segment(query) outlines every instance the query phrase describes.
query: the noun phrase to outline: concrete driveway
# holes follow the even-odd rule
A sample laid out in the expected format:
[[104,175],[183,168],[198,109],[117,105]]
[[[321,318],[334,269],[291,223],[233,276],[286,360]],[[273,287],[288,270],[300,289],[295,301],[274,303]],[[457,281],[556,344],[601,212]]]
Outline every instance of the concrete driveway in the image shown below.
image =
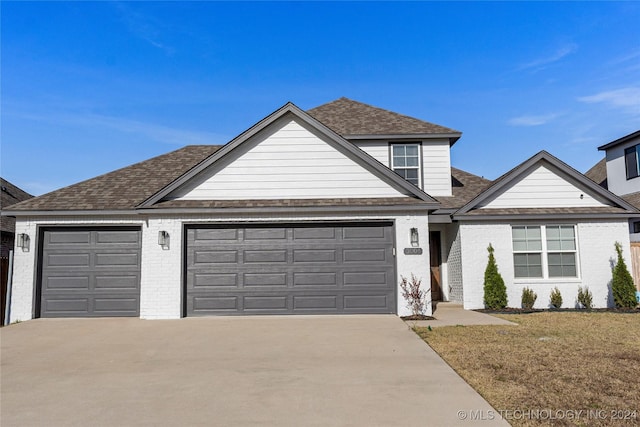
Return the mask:
[[[294,316],[284,317],[199,318],[175,320],[105,319],[39,319],[1,328],[1,426],[108,426],[167,425],[342,426],[477,425],[480,421],[461,418],[474,410],[477,418],[490,418],[492,408],[396,316]],[[485,425],[507,423],[495,421],[482,421]]]

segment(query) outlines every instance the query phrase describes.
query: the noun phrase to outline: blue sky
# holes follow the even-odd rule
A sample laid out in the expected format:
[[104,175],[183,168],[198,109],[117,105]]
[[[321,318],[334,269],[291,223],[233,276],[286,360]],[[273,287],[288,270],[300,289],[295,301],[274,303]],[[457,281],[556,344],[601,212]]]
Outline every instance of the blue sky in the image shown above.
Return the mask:
[[451,152],[454,166],[494,179],[543,148],[583,172],[604,156],[596,147],[640,129],[640,2],[460,2],[358,2],[352,3],[298,2],[192,2],[1,2],[1,176],[36,196],[190,144],[223,144],[290,100],[305,110],[343,96],[463,131],[463,135]]

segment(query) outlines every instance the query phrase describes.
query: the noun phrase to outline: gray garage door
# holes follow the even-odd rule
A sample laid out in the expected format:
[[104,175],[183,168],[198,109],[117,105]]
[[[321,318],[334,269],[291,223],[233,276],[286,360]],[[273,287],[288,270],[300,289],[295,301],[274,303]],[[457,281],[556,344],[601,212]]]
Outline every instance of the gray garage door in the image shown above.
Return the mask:
[[334,224],[305,224],[274,226],[193,227],[187,229],[185,312],[187,316],[227,314],[303,314],[336,313],[394,313],[396,306],[392,223]]
[[115,316],[138,316],[140,295],[140,263],[141,233],[139,228],[93,228],[91,229],[56,229],[44,230],[41,235],[42,245],[40,283],[40,317],[92,317]]

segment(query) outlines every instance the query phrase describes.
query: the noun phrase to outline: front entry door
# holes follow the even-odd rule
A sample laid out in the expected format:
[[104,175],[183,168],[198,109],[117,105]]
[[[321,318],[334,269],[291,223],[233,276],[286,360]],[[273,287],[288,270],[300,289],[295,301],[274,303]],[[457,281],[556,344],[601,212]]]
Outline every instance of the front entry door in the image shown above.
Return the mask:
[[442,301],[441,272],[441,235],[440,231],[430,231],[430,240],[429,244],[430,252],[431,290],[431,297],[432,301]]

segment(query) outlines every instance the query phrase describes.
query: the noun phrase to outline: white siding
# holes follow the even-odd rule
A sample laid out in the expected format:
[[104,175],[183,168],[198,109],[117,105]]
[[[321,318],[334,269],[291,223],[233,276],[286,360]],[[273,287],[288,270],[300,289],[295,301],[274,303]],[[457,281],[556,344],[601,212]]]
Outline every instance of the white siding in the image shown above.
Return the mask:
[[[433,196],[452,196],[451,177],[450,148],[448,140],[443,139],[441,140],[428,140],[422,141],[422,171],[424,187],[423,190],[427,193]],[[389,167],[390,149],[389,147],[390,143],[401,143],[405,141],[368,141],[354,140],[353,143],[385,166]]]
[[527,208],[550,207],[587,207],[608,206],[606,204],[584,190],[577,187],[541,164],[525,177],[513,184],[507,189],[491,199],[483,203],[481,207],[490,208]]
[[404,195],[344,154],[339,151],[318,135],[297,121],[288,118],[274,122],[273,126],[237,148],[232,158],[218,162],[183,187],[177,190],[169,197],[187,200],[290,199],[319,198],[343,198],[398,197]]
[[422,148],[423,154],[423,173],[424,191],[433,196],[452,196],[451,178],[450,149],[449,143],[446,139],[439,141],[429,141],[423,142]]
[[636,145],[640,143],[640,138],[636,138],[625,143],[614,147],[606,151],[606,161],[607,181],[608,189],[615,194],[620,195],[624,195],[640,191],[640,176],[627,181],[626,174],[626,170],[624,154],[625,149]]
[[[575,308],[578,287],[588,287],[592,294],[594,307],[603,308],[612,305],[608,285],[612,278],[611,261],[616,256],[614,246],[616,241],[622,243],[626,264],[630,265],[630,247],[626,220],[577,222],[577,235],[580,278],[522,279],[515,279],[514,275],[511,230],[511,224],[487,223],[460,224],[460,233],[462,248],[462,259],[464,302],[464,309],[477,309],[484,308],[483,297],[483,279],[488,257],[487,247],[491,243],[495,250],[495,255],[498,267],[507,287],[508,307],[520,307],[522,290],[526,286],[534,290],[538,296],[535,308],[549,308],[551,290],[557,286],[563,298],[563,308]],[[519,222],[515,225],[529,224],[539,225],[539,222]]]
[[[401,276],[409,277],[413,274],[422,279],[425,290],[430,291],[429,280],[430,276],[428,239],[429,227],[427,214],[407,215],[399,212],[381,215],[355,212],[341,215],[253,215],[240,217],[219,215],[215,217],[200,215],[150,218],[142,223],[137,217],[116,219],[93,217],[65,217],[46,219],[18,219],[15,230],[19,233],[27,233],[32,236],[30,252],[15,251],[15,256],[11,313],[11,322],[31,319],[33,315],[33,297],[36,284],[35,275],[37,267],[37,245],[36,238],[38,226],[47,225],[93,225],[138,224],[142,227],[142,250],[140,316],[147,319],[170,319],[180,317],[181,313],[183,243],[182,231],[185,223],[208,223],[219,222],[230,223],[250,221],[263,222],[294,221],[390,220],[395,222],[396,262],[397,308],[399,317],[411,314],[406,302],[402,297],[399,284]],[[404,255],[403,248],[410,247],[410,231],[413,227],[418,228],[421,237],[422,255]],[[158,230],[168,231],[170,235],[170,244],[168,249],[161,248],[157,243]],[[432,315],[430,303],[426,314]],[[426,297],[430,302],[430,293]]]

